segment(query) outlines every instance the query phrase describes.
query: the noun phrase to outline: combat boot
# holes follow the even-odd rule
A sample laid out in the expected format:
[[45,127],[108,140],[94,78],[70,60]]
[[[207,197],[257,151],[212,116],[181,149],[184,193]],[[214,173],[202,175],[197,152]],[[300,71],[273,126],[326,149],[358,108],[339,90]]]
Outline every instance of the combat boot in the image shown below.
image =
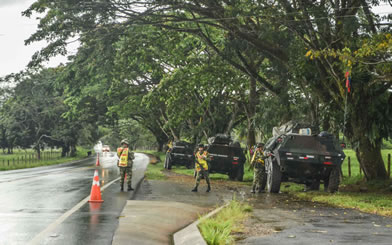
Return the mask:
[[128,185],[128,189],[126,190],[131,191],[135,190],[130,186],[132,185]]
[[196,186],[190,191],[195,192],[199,191],[198,190],[198,187]]
[[120,191],[124,191],[124,185],[121,185],[120,187]]
[[210,192],[211,188],[209,184],[206,191],[206,192]]

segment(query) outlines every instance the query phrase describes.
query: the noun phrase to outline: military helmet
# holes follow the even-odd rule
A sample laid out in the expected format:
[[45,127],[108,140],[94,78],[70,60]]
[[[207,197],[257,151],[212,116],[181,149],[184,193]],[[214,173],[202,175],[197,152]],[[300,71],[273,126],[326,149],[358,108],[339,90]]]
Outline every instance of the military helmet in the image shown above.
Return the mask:
[[265,144],[263,143],[258,143],[257,146],[257,148],[264,147]]
[[123,139],[120,144],[122,145],[123,144],[129,145],[128,141],[125,139]]
[[198,147],[200,148],[204,148],[204,145],[203,144],[199,144]]

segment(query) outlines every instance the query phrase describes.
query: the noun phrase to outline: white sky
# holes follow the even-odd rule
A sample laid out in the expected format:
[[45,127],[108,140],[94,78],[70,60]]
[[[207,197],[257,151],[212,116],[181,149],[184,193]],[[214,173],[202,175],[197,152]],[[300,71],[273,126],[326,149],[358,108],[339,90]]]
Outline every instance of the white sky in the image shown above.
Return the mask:
[[[30,35],[34,33],[37,28],[38,21],[34,17],[30,18],[22,17],[21,12],[27,9],[35,0],[0,0],[0,77],[4,76],[11,73],[15,73],[25,69],[33,54],[45,46],[44,42],[30,44],[29,46],[25,46],[24,42]],[[52,67],[56,66],[61,63],[64,63],[68,60],[64,57],[56,57],[49,60],[51,61],[45,65]],[[376,8],[375,11],[379,13],[392,13],[392,8],[384,3],[383,5]],[[67,50],[76,50],[77,44],[72,47]]]
[[[39,22],[35,17],[29,18],[22,16],[21,12],[27,9],[35,0],[0,0],[0,77],[23,70],[27,65],[31,59],[32,55],[46,45],[44,42],[34,43],[27,46],[24,45],[24,41],[31,36],[35,31]],[[61,63],[64,63],[68,60],[64,57],[56,57],[51,59],[47,66],[54,67]]]

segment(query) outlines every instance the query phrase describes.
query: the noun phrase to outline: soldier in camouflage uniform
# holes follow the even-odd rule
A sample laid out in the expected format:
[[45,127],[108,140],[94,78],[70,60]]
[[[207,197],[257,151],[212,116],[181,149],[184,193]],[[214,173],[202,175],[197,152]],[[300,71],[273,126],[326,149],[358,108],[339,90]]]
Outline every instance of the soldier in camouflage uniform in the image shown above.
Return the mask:
[[124,184],[125,176],[126,174],[127,178],[128,191],[130,191],[134,190],[131,185],[132,178],[132,174],[133,160],[135,157],[133,152],[129,150],[128,145],[129,145],[128,141],[124,139],[124,140],[121,141],[121,145],[117,150],[117,155],[119,158],[118,163],[117,163],[120,170],[120,181],[121,191],[125,190],[124,189]]
[[196,192],[198,191],[198,187],[200,183],[200,180],[202,176],[204,177],[208,186],[206,192],[210,192],[211,188],[209,179],[208,170],[208,164],[207,162],[210,158],[208,152],[204,150],[204,146],[203,144],[199,144],[199,148],[195,155],[195,159],[196,163],[195,167],[196,175],[196,181],[195,186],[192,190],[192,192]]
[[263,179],[263,175],[265,174],[265,165],[264,161],[268,156],[264,156],[263,149],[264,145],[263,143],[259,143],[253,155],[251,162],[251,167],[253,167],[254,171],[254,175],[251,193],[255,193],[256,189],[257,189],[259,193],[263,191],[264,187],[262,183]]

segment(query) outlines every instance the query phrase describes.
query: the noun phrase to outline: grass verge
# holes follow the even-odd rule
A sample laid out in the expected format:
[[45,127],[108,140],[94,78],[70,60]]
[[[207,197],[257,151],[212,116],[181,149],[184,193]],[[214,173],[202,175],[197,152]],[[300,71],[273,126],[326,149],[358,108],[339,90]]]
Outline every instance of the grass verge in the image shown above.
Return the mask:
[[149,163],[145,173],[145,178],[151,180],[163,180],[167,179],[166,175],[161,172],[165,169],[164,168],[163,163],[165,158],[165,154],[164,152],[160,152],[152,151],[144,150],[146,151],[135,151],[146,154],[150,157],[150,163]]
[[20,169],[37,167],[42,166],[46,166],[59,164],[81,159],[86,158],[87,154],[87,152],[91,150],[85,148],[79,147],[77,147],[77,155],[74,157],[67,157],[51,159],[45,159],[45,157],[42,157],[42,160],[36,160],[29,162],[30,161],[25,162],[21,161],[10,161],[10,165],[8,165],[8,161],[3,161],[3,159],[6,160],[17,158],[25,155],[26,151],[18,151],[14,154],[1,155],[0,160],[0,171]]
[[232,234],[236,232],[243,232],[243,223],[248,216],[252,209],[250,205],[240,202],[233,200],[225,207],[218,213],[214,216],[207,219],[201,218],[200,222],[198,226],[205,241],[210,245],[215,245],[234,244],[234,237]]
[[[333,194],[317,191],[303,192],[304,186],[292,183],[283,183],[281,187],[281,192],[286,192],[302,200],[323,203],[337,207],[357,209],[358,210],[369,213],[392,217],[392,202],[390,201],[392,197],[392,180],[380,181],[375,181],[365,182],[363,174],[360,174],[358,161],[357,161],[354,150],[347,149],[349,150],[344,150],[346,157],[342,166],[343,180],[339,188],[339,192]],[[392,154],[392,150],[386,149],[381,151],[386,167],[388,154]],[[348,176],[348,157],[350,157],[351,163],[351,177]],[[321,185],[321,190],[323,190],[323,186]]]
[[[287,193],[296,197],[302,200],[323,203],[337,207],[356,209],[364,212],[369,213],[392,217],[392,202],[390,201],[392,197],[391,181],[385,181],[381,182],[377,181],[369,182],[365,182],[360,178],[356,177],[352,177],[344,180],[340,186],[340,191],[332,194],[321,191],[315,191],[303,192],[303,185],[288,183],[282,183],[281,190],[283,193]],[[321,185],[321,190],[323,190],[323,185]],[[355,179],[358,180],[354,183],[353,183]]]

